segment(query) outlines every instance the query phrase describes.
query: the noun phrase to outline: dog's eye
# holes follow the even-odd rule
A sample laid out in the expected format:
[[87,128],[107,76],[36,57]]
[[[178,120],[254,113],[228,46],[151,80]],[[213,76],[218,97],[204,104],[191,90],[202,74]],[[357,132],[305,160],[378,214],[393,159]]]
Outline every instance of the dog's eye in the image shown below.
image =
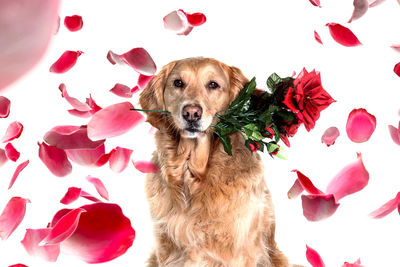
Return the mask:
[[180,79],[175,79],[173,83],[175,87],[182,88],[184,85],[183,81]]
[[214,81],[212,81],[206,86],[210,89],[216,89],[220,87],[218,83]]

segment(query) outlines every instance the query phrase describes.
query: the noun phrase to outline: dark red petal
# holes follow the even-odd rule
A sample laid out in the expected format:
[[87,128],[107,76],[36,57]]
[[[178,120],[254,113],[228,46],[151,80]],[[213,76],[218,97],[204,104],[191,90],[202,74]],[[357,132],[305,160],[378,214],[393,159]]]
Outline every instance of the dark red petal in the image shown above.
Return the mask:
[[186,13],[187,20],[190,25],[194,27],[197,26],[199,26],[205,23],[206,21],[206,16],[202,13],[197,12],[192,14]]
[[72,109],[67,111],[69,112],[69,113],[74,116],[82,118],[88,118],[92,116],[92,113],[89,111],[80,111],[76,109]]
[[358,19],[364,15],[368,10],[369,5],[368,0],[355,0],[353,1],[354,9],[352,16],[348,22],[349,23],[350,23],[354,20]]
[[74,109],[84,112],[90,111],[91,109],[87,103],[84,103],[73,97],[69,96],[65,84],[63,84],[63,83],[59,85],[59,89],[62,93],[62,98],[63,96],[66,100]]
[[11,198],[2,212],[0,216],[0,238],[5,241],[12,234],[22,221],[25,215],[26,209],[26,204],[31,202],[29,201],[31,200],[18,197]]
[[12,122],[8,127],[5,134],[0,141],[4,143],[7,142],[8,142],[17,138],[20,136],[23,130],[23,125],[20,123],[16,121],[14,122]]
[[346,131],[348,136],[353,142],[360,143],[368,141],[375,130],[376,126],[376,117],[371,114],[366,111],[368,110],[361,108],[359,109],[353,109],[349,114],[346,126]]
[[8,160],[8,158],[5,151],[6,150],[0,149],[0,167],[4,165]]
[[320,0],[309,0],[312,5],[319,7],[321,7],[320,2]]
[[67,192],[60,201],[60,203],[67,205],[74,202],[75,201],[79,198],[82,190],[80,189],[82,188],[73,187],[69,187]]
[[143,48],[135,48],[121,55],[120,56],[120,57],[123,61],[129,65],[136,71],[141,74],[146,75],[153,75],[156,71],[156,66],[153,60],[148,52]]
[[386,0],[368,0],[370,9],[371,7],[375,7],[375,6],[379,5],[385,1]]
[[96,163],[98,162],[101,157],[105,154],[105,148],[104,144],[103,144],[98,147],[93,149],[69,149],[65,150],[67,156],[71,161],[76,163],[80,165],[91,167],[99,167]]
[[[318,43],[323,44],[323,43],[319,34],[315,31],[314,32],[314,37],[315,39]],[[295,74],[294,72],[294,74],[293,77]]]
[[395,74],[399,76],[400,78],[400,62],[398,63],[394,66],[394,70]]
[[308,261],[312,266],[313,267],[325,267],[325,265],[322,259],[317,251],[316,251],[312,248],[307,245],[306,246],[307,250],[306,251],[306,257]]
[[352,31],[345,27],[339,24],[335,23],[328,23],[327,25],[329,28],[330,33],[334,40],[340,44],[344,46],[351,47],[355,46],[362,45],[362,44],[354,34]]
[[133,161],[134,167],[139,171],[143,173],[155,173],[160,172],[160,169],[158,167],[158,166],[151,162],[147,161]]
[[95,162],[95,166],[100,167],[106,164],[109,160],[112,154],[114,153],[115,149],[113,149],[109,152],[110,153],[104,154]]
[[10,107],[11,103],[9,99],[3,96],[0,96],[0,118],[7,118],[9,115],[10,111]]
[[27,265],[21,264],[15,264],[13,265],[8,266],[10,267],[29,267]]
[[319,221],[325,219],[329,217],[335,213],[340,204],[336,202],[335,198],[333,194],[327,195],[302,195],[302,200],[303,214],[307,220],[312,221]]
[[391,125],[388,126],[390,134],[392,139],[395,144],[400,145],[400,142],[399,129]]
[[298,179],[297,179],[300,184],[304,190],[311,194],[317,194],[315,195],[322,194],[323,194],[323,192],[314,186],[310,179],[298,170],[294,170],[291,172],[296,172]]
[[117,83],[110,91],[111,92],[118,96],[126,98],[131,98],[132,96],[131,88],[125,85]]
[[119,55],[115,53],[110,50],[109,50],[107,54],[107,58],[111,64],[115,65],[116,64],[125,64],[125,62],[124,61],[120,59],[120,55]]
[[27,229],[24,238],[21,242],[28,254],[32,256],[37,256],[51,262],[55,262],[60,254],[60,244],[54,245],[48,245],[40,246],[39,243],[51,232],[51,228],[45,228],[43,229]]
[[379,219],[384,217],[386,216],[396,209],[400,204],[400,192],[399,192],[394,199],[389,200],[389,201],[376,210],[370,213],[369,216],[370,216],[375,219]]
[[8,190],[9,188],[10,190],[18,177],[21,171],[29,164],[29,160],[26,161],[18,165],[13,175],[9,184]]
[[107,190],[103,183],[100,179],[94,177],[88,176],[87,175],[86,179],[95,186],[96,191],[98,192],[100,196],[107,200],[109,200],[109,195]]
[[61,56],[50,68],[50,72],[57,73],[64,73],[71,69],[76,63],[78,58],[83,52],[79,51],[65,51]]
[[144,121],[144,118],[139,112],[130,110],[134,108],[132,104],[128,102],[114,104],[103,109],[94,114],[87,126],[88,128],[88,137],[92,140],[99,140],[107,138],[121,135],[127,132],[139,123]]
[[324,133],[322,137],[321,138],[321,142],[326,144],[328,147],[334,144],[337,138],[339,137],[340,133],[337,127],[329,127]]
[[42,143],[38,143],[39,147],[39,157],[46,166],[54,175],[58,177],[62,177],[70,174],[72,170],[72,166],[68,159],[66,154],[64,150],[58,148],[53,146],[49,146],[44,142]]
[[122,172],[128,165],[133,150],[128,149],[119,147],[116,147],[111,155],[109,159],[109,163],[111,170],[112,170],[118,173]]
[[66,16],[64,20],[64,24],[68,30],[73,32],[78,31],[83,27],[83,21],[81,16],[77,15],[72,15],[74,16]]
[[5,147],[5,152],[8,159],[15,162],[19,159],[20,155],[20,154],[14,147],[11,143],[7,143],[7,145]]
[[143,90],[151,79],[152,79],[154,75],[148,76],[140,74],[138,80],[138,82],[137,83],[139,88]]

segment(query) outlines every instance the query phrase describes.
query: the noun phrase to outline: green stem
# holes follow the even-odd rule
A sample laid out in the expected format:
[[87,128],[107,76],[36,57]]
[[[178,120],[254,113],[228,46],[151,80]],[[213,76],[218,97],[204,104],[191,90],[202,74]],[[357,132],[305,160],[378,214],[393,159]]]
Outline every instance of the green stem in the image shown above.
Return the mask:
[[129,109],[132,110],[138,111],[149,112],[153,112],[166,113],[170,113],[169,111],[161,110],[153,110],[139,109],[133,108],[135,109]]

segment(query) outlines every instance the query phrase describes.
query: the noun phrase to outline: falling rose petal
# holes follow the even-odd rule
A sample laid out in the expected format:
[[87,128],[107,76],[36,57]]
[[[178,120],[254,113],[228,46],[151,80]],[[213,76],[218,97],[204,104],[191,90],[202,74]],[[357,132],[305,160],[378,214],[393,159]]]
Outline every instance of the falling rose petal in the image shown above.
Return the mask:
[[49,245],[39,246],[42,240],[48,236],[52,229],[49,228],[44,228],[42,229],[27,229],[24,238],[21,242],[28,254],[32,256],[36,256],[42,258],[47,261],[56,262],[58,257],[60,253],[60,244],[54,245]]
[[93,114],[102,109],[101,107],[97,105],[95,101],[93,99],[90,93],[89,98],[86,98],[86,102],[89,106],[91,109],[91,113]]
[[400,53],[400,44],[398,45],[394,45],[390,46],[391,48],[395,50],[395,51]]
[[72,32],[79,31],[83,26],[83,21],[81,16],[77,15],[72,15],[74,16],[66,16],[64,20],[64,24],[68,30]]
[[[316,41],[322,45],[323,43],[319,34],[315,31],[314,32],[314,37]],[[295,75],[294,73],[293,77]]]
[[131,155],[133,151],[133,150],[128,149],[119,147],[116,147],[109,159],[109,163],[111,170],[112,170],[118,173],[122,172],[128,166]]
[[154,164],[154,163],[147,161],[133,161],[133,164],[135,168],[139,171],[143,173],[155,173],[160,172],[160,170],[157,165]]
[[8,158],[5,151],[6,150],[0,149],[0,167],[4,165],[8,160]]
[[89,193],[85,191],[82,190],[80,194],[80,197],[82,197],[94,202],[98,203],[102,203],[103,202]]
[[321,7],[320,2],[320,0],[309,0],[312,5],[319,7]]
[[7,145],[5,147],[5,152],[8,159],[15,162],[19,159],[20,155],[20,154],[14,147],[11,143],[7,143]]
[[346,196],[357,192],[363,189],[368,184],[369,178],[369,174],[364,165],[362,159],[361,153],[357,153],[357,160],[343,168],[330,182],[327,187],[326,192],[328,194],[333,194],[337,201]]
[[[69,253],[78,257],[88,263],[103,263],[114,259],[124,254],[128,248],[132,246],[135,236],[135,232],[131,225],[130,220],[124,216],[120,207],[116,204],[104,203],[96,203],[80,207],[87,211],[81,214],[78,226],[73,234],[62,243],[63,248]],[[61,210],[54,216],[52,224],[53,225],[69,210]]]
[[92,140],[88,138],[88,130],[86,126],[71,126],[56,126],[46,133],[43,139],[50,145],[54,146],[61,149],[94,149],[98,147],[103,144],[104,144],[105,140],[92,141]]
[[137,86],[136,86],[131,89],[131,93],[133,94],[139,91],[141,89]]
[[369,216],[370,216],[375,219],[379,219],[384,217],[386,216],[396,209],[400,204],[400,192],[399,192],[394,199],[389,200],[389,201],[376,210],[370,213]]
[[9,184],[8,190],[9,188],[10,190],[18,177],[21,171],[29,164],[29,160],[26,161],[18,165],[13,175]]
[[307,250],[306,251],[306,257],[308,261],[312,266],[313,267],[325,267],[325,265],[321,257],[317,251],[316,251],[312,248],[307,245],[306,246]]
[[347,134],[351,141],[356,143],[360,143],[368,141],[375,130],[376,126],[376,117],[369,113],[365,109],[361,108],[359,109],[353,109],[349,114],[346,126],[346,130]]
[[294,184],[293,185],[289,190],[287,194],[288,198],[291,199],[297,198],[304,190],[303,186],[301,184],[298,179],[296,179]]
[[0,118],[7,118],[9,115],[10,111],[10,107],[11,103],[9,99],[3,96],[0,96]]
[[291,172],[296,172],[298,179],[297,179],[300,184],[304,190],[311,194],[316,194],[316,195],[320,194],[324,194],[322,191],[315,187],[309,178],[299,171],[298,170],[294,170]]
[[185,13],[186,17],[189,24],[190,25],[194,27],[199,26],[205,23],[206,21],[206,16],[202,13],[198,12],[196,13],[191,13],[193,14]]
[[400,142],[399,129],[391,125],[388,126],[390,134],[392,139],[395,144],[400,145]]
[[58,177],[63,177],[71,173],[72,169],[72,166],[67,157],[65,151],[54,146],[49,146],[45,142],[41,143],[38,143],[39,147],[39,157],[52,174]]
[[58,16],[54,31],[54,35],[57,35],[59,31],[60,25],[60,20],[61,22],[60,16]]
[[80,189],[82,188],[73,187],[69,187],[67,192],[60,201],[60,203],[67,205],[72,203],[77,200],[80,196],[82,190]]
[[7,142],[8,142],[17,138],[20,136],[23,130],[23,125],[20,123],[16,121],[14,122],[12,122],[8,127],[5,134],[1,140],[0,141],[4,143]]
[[337,23],[329,23],[325,25],[328,26],[331,35],[336,42],[344,46],[349,47],[357,46],[362,44],[354,34],[352,31],[345,27]]
[[22,221],[25,215],[26,209],[26,204],[31,202],[29,201],[31,200],[18,197],[11,198],[2,212],[0,216],[0,238],[5,241],[15,230]]
[[353,1],[354,9],[353,13],[348,23],[350,23],[354,20],[356,20],[360,18],[368,11],[369,5],[368,0],[355,0]]
[[132,104],[128,102],[122,102],[107,107],[95,113],[89,122],[87,126],[88,136],[91,140],[99,140],[117,136],[121,135],[127,132],[139,123],[144,121],[144,118],[139,112],[130,110],[134,108]]
[[109,91],[111,92],[118,96],[126,98],[131,98],[132,96],[131,88],[123,84],[118,83],[114,85],[114,87]]
[[63,83],[59,85],[59,89],[62,93],[62,98],[63,96],[66,100],[74,109],[85,112],[86,111],[90,111],[91,109],[91,107],[86,103],[84,103],[73,97],[69,96],[65,84],[63,84]]
[[154,75],[148,76],[140,74],[138,80],[138,82],[137,83],[139,88],[143,90]]
[[82,118],[88,118],[92,116],[92,113],[89,111],[80,111],[76,109],[72,109],[67,111],[69,112],[69,113],[74,116]]
[[121,56],[115,53],[110,50],[109,50],[107,54],[107,58],[111,64],[115,65],[116,64],[124,65],[126,63],[119,57]]
[[95,162],[95,166],[100,167],[106,164],[109,160],[111,156],[115,151],[117,149],[112,149],[109,153],[105,154],[104,154]]
[[15,264],[13,265],[8,266],[10,267],[29,267],[27,265],[21,264]]
[[151,76],[149,75],[153,75],[156,71],[156,66],[153,60],[148,52],[143,48],[135,48],[121,55],[120,56],[121,59],[130,66],[136,71],[141,74]]
[[86,179],[95,186],[96,191],[98,192],[100,196],[107,200],[109,200],[109,195],[107,190],[101,180],[97,178],[89,176],[87,176]]
[[58,60],[54,63],[52,65],[50,68],[50,72],[57,73],[59,74],[64,73],[71,69],[76,63],[78,58],[83,52],[81,51],[65,51]]
[[336,202],[335,198],[333,194],[326,195],[302,195],[302,200],[303,214],[307,220],[312,221],[319,221],[325,219],[329,217],[335,213],[340,204]]
[[394,68],[394,71],[396,75],[400,77],[400,62],[396,64]]
[[372,7],[373,7],[377,6],[384,2],[386,0],[368,0],[370,9]]
[[342,267],[364,267],[361,265],[361,261],[359,258],[356,262],[352,263],[345,262]]
[[180,33],[180,32],[184,32],[188,26],[186,15],[181,11],[173,11],[167,15],[163,18],[164,26],[165,29]]
[[104,144],[103,144],[98,147],[93,149],[69,149],[65,150],[67,156],[71,161],[80,165],[91,167],[96,167],[97,165],[96,164],[99,160],[105,153],[105,148]]
[[337,127],[329,127],[324,133],[321,138],[321,142],[326,144],[328,147],[334,144],[337,138],[339,137],[340,133]]

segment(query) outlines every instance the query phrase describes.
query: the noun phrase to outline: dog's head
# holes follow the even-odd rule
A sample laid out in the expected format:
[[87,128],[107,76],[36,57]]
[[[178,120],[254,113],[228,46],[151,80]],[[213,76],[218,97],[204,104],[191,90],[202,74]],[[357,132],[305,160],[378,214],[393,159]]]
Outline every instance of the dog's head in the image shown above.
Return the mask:
[[201,132],[205,132],[213,122],[214,116],[217,112],[225,110],[235,98],[248,80],[238,68],[229,66],[214,59],[206,58],[189,58],[181,60],[174,61],[164,66],[160,72],[155,76],[151,80],[141,94],[139,102],[143,109],[162,110],[169,111],[169,114],[165,114],[153,112],[147,112],[147,121],[157,128],[170,127],[180,133],[182,137],[192,138],[196,138]]

